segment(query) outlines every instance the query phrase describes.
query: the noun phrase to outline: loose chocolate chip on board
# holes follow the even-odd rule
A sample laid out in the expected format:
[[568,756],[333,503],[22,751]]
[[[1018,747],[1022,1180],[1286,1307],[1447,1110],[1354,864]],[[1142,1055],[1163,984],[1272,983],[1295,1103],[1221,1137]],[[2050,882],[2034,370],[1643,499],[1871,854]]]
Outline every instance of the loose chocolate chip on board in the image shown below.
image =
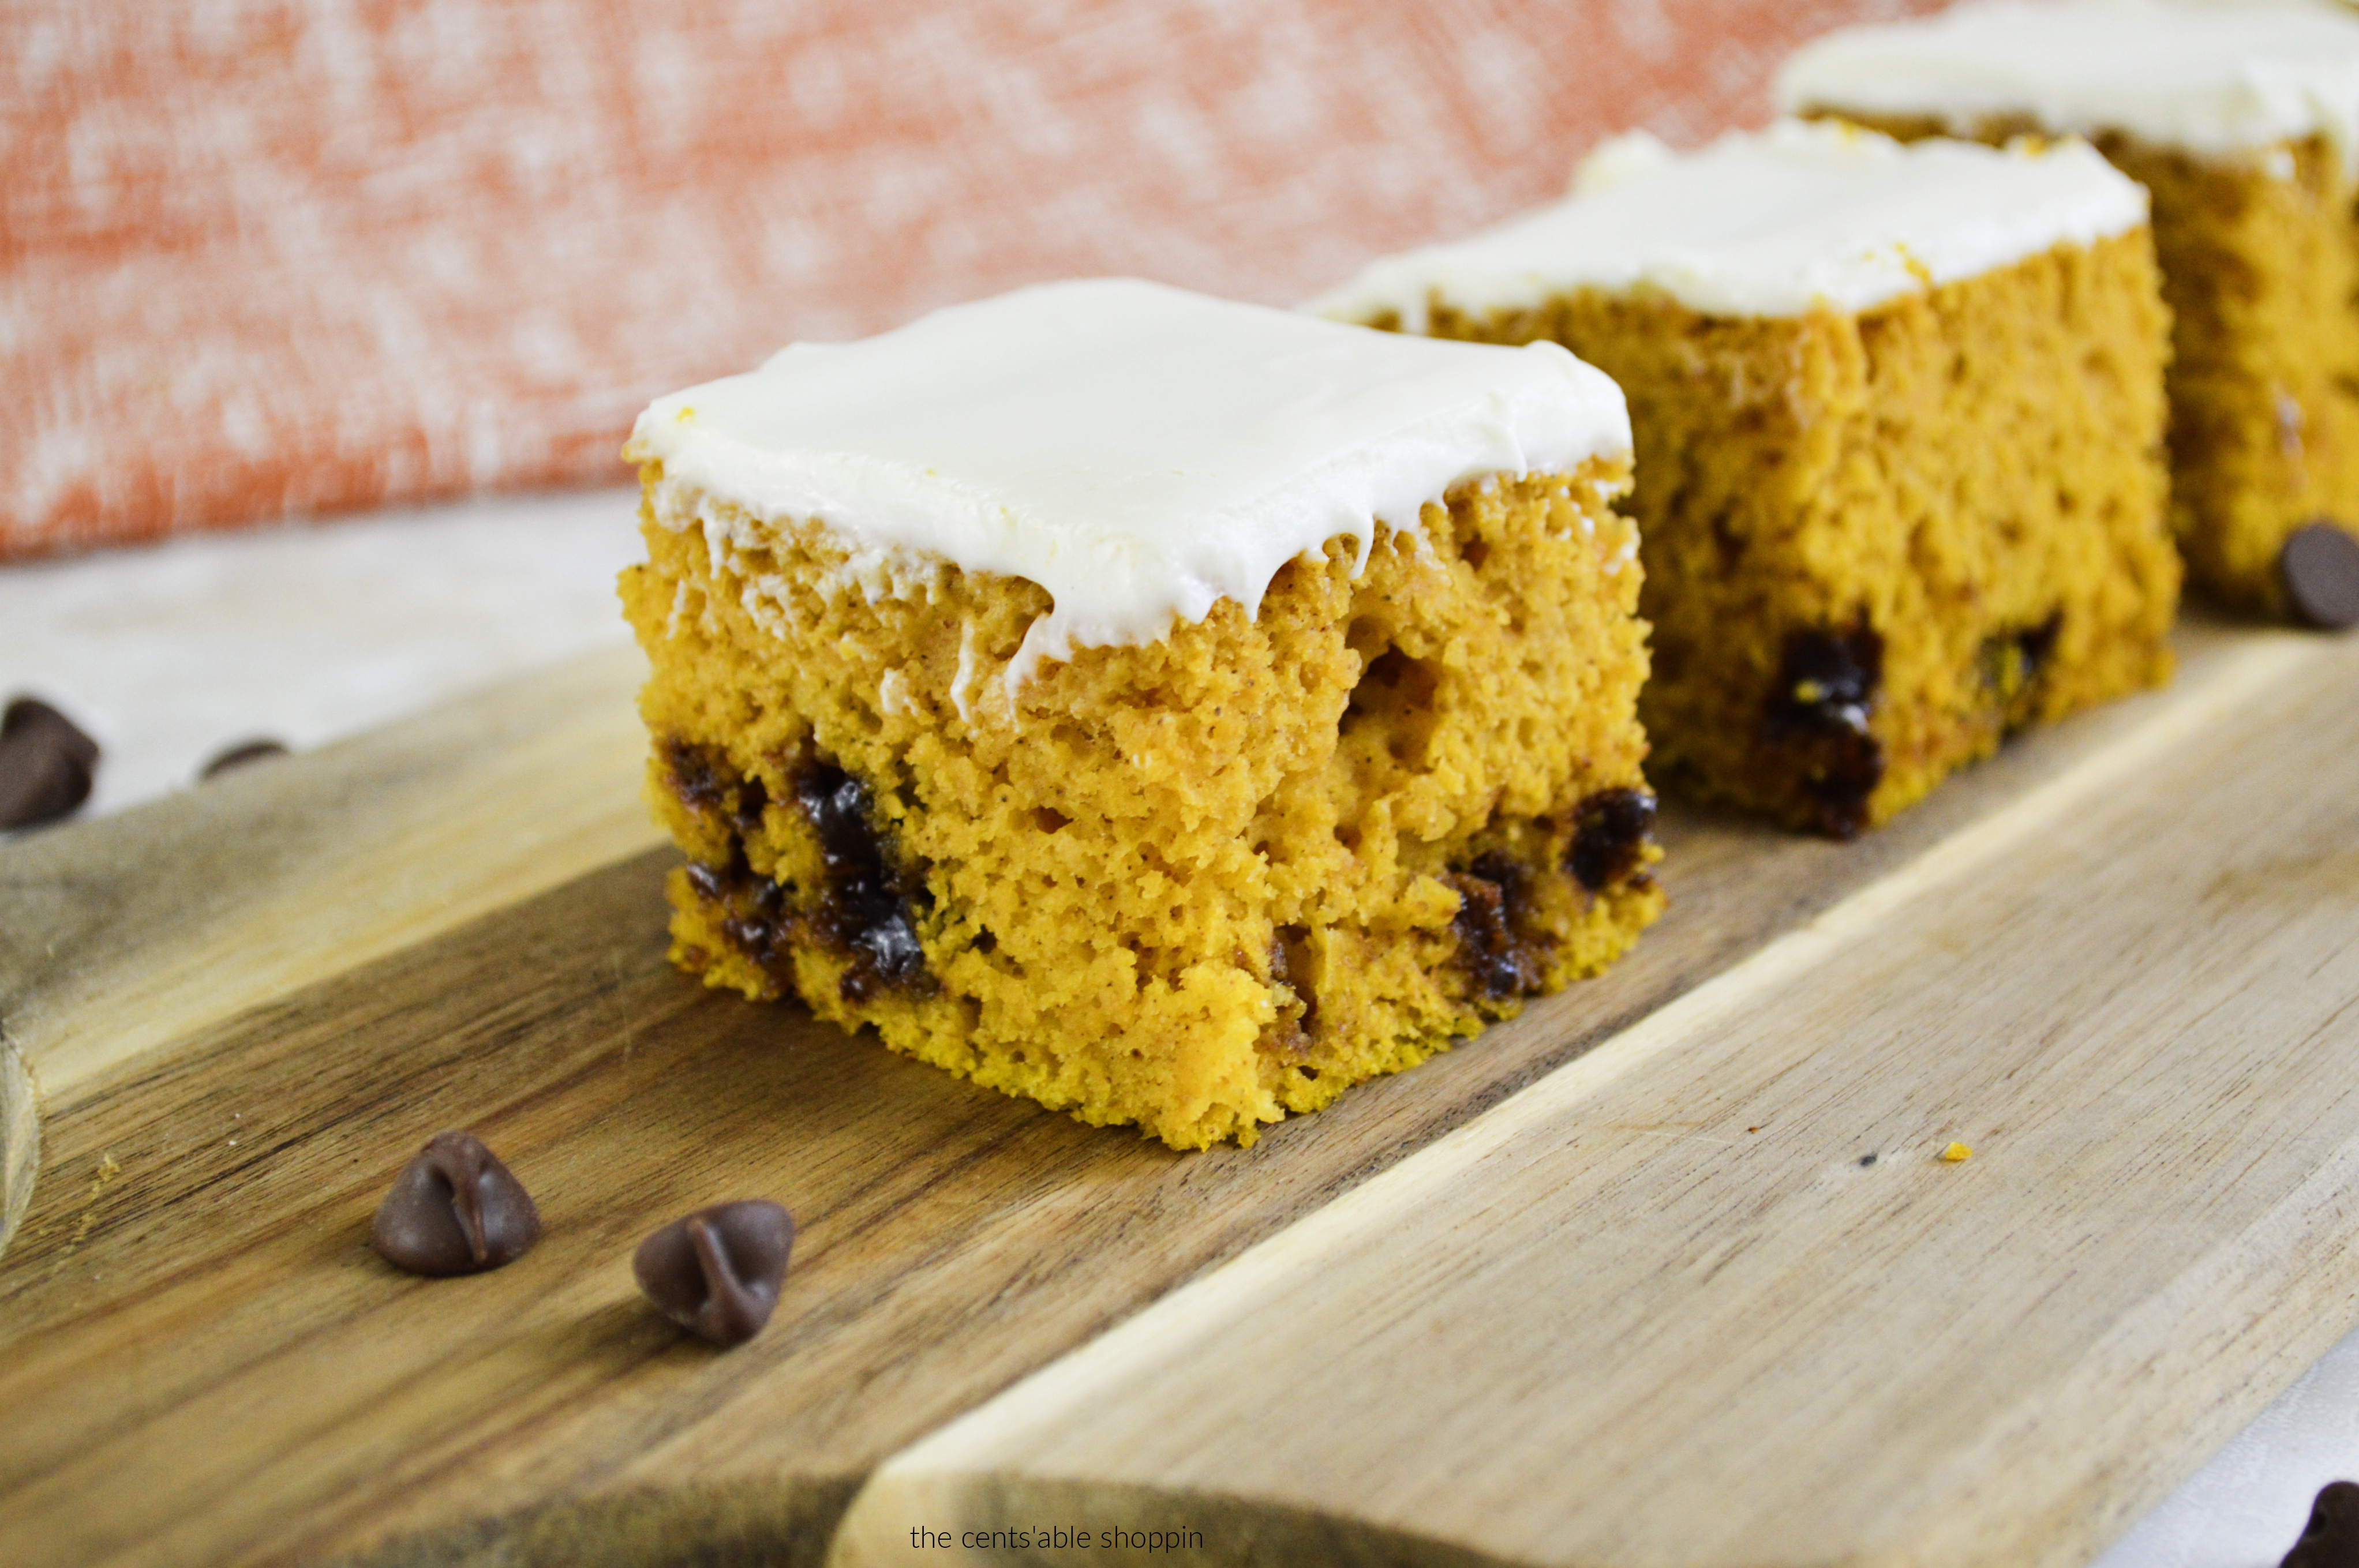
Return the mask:
[[203,765],[199,775],[201,781],[210,780],[222,773],[256,762],[288,754],[288,747],[275,739],[258,738],[235,744],[221,752]]
[[2359,1485],[2346,1479],[2331,1482],[2318,1493],[2306,1529],[2281,1562],[2280,1568],[2359,1568]]
[[90,795],[101,751],[96,742],[52,707],[33,697],[17,697],[0,715],[0,830],[27,827],[56,821],[71,815]]
[[794,1230],[791,1216],[777,1203],[749,1199],[698,1210],[653,1232],[637,1249],[633,1269],[643,1292],[669,1318],[701,1337],[723,1347],[743,1344],[760,1331],[775,1310],[787,1270]]
[[537,1206],[516,1177],[472,1132],[447,1130],[435,1135],[402,1170],[376,1213],[373,1231],[373,1246],[386,1260],[410,1272],[437,1277],[473,1273],[498,1268],[521,1256],[538,1240],[541,1231]]
[[2304,525],[2287,538],[2278,565],[2288,600],[2296,617],[2312,627],[2339,631],[2359,623],[2359,537],[2322,519]]

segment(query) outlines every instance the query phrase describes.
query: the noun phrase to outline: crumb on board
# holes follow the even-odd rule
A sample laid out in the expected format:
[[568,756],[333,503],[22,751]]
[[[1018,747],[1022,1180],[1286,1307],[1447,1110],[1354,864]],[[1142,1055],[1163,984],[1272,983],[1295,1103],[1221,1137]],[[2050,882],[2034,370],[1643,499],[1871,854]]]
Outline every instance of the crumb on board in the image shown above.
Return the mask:
[[1939,1158],[1945,1162],[1955,1163],[1962,1162],[1970,1158],[1973,1152],[1971,1147],[1962,1142],[1952,1141],[1941,1151]]

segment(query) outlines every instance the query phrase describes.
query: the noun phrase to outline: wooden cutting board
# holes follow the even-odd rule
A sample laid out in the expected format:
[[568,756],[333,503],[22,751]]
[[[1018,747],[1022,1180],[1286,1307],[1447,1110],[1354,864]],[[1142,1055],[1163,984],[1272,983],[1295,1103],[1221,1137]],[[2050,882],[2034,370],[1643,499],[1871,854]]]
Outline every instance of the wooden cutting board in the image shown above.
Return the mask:
[[[1843,847],[1678,813],[1665,826],[1673,911],[1615,972],[1245,1150],[1185,1156],[975,1089],[807,1018],[702,991],[662,962],[661,848],[639,806],[635,654],[599,655],[370,738],[0,849],[0,1145],[10,1240],[0,1260],[0,1563],[723,1563],[1128,1560],[1108,1530],[1176,1534],[1151,1561],[1560,1563],[1592,1568],[2083,1563],[2359,1318],[2359,641],[2192,627],[2176,687],[2023,741],[1867,842]],[[367,1217],[402,1160],[442,1126],[477,1129],[537,1194],[549,1236],[516,1266],[473,1280],[411,1280],[368,1251]],[[725,1354],[681,1338],[636,1301],[627,1259],[640,1235],[690,1206],[775,1196],[802,1225],[786,1299],[760,1339]]]

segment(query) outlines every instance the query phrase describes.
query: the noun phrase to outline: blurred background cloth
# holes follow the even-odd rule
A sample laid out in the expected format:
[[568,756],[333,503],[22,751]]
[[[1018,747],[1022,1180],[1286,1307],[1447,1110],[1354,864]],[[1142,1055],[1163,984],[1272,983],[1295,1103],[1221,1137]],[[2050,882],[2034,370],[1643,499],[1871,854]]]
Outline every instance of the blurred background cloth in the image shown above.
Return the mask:
[[751,366],[791,339],[859,336],[941,305],[1064,275],[1135,274],[1241,298],[1288,304],[1344,276],[1373,254],[1462,233],[1560,191],[1573,157],[1603,135],[1641,124],[1681,144],[1767,117],[1767,77],[1792,45],[1838,22],[1931,8],[1921,0],[1483,0],[1358,6],[1333,0],[1211,0],[1108,5],[1063,0],[704,0],[693,5],[582,0],[0,0],[0,333],[9,381],[0,409],[0,558],[495,488],[612,481],[635,413],[659,392]]

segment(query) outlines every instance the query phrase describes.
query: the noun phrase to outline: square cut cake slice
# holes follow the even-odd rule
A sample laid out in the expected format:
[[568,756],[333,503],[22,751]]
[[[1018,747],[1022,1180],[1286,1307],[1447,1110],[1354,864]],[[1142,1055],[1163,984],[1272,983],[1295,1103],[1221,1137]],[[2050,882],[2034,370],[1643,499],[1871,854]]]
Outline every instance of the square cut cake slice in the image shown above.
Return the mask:
[[1951,134],[1998,143],[2021,134],[2082,135],[2151,193],[2153,232],[2174,321],[2170,445],[2176,526],[2195,583],[2234,607],[2334,627],[2359,619],[2359,18],[2332,4],[2191,4],[2182,0],[2070,0],[2067,4],[1967,5],[1930,20],[1837,31],[1799,51],[1779,75],[1780,100],[1797,112],[1865,124],[1908,138]]
[[1636,699],[1647,665],[1634,524],[1611,505],[1630,481],[1628,416],[1612,382],[1564,351],[1415,341],[1126,280],[1053,284],[948,310],[853,345],[794,345],[756,371],[662,398],[641,416],[626,452],[642,469],[647,562],[625,574],[623,599],[654,669],[641,705],[653,736],[651,799],[689,860],[670,882],[676,962],[757,1000],[798,993],[814,1012],[942,1068],[1100,1124],[1131,1123],[1180,1149],[1236,1139],[1429,1055],[1536,995],[1606,968],[1661,908]]
[[2141,190],[2082,144],[2002,151],[1951,141],[1909,147],[1874,133],[1788,122],[1681,157],[1638,135],[1593,154],[1569,200],[1473,240],[1381,260],[1318,307],[1343,319],[1436,336],[1507,343],[1555,341],[1616,378],[1628,396],[1638,455],[1634,507],[1646,542],[1643,611],[1654,627],[1656,670],[1640,706],[1661,783],[1843,838],[1886,819],[2017,730],[2167,679],[2180,567],[2168,530],[2162,375],[2169,334]]

